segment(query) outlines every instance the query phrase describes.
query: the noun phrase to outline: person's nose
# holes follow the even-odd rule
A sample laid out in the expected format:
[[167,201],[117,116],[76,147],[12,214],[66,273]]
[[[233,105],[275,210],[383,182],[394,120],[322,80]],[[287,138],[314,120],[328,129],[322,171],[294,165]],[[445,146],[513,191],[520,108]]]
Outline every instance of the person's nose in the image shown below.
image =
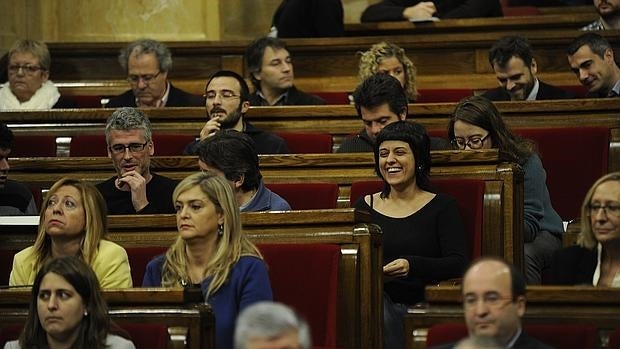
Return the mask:
[[148,85],[143,78],[139,77],[138,79],[137,86],[139,89],[145,89]]
[[377,136],[379,132],[383,129],[383,126],[381,124],[374,122],[373,122],[371,126],[371,133],[373,136]]
[[58,308],[58,305],[56,296],[52,294],[49,299],[47,303],[47,306],[49,310],[54,310]]
[[506,86],[507,90],[512,90],[516,85],[515,81],[511,80],[508,80]]
[[604,208],[601,208],[597,210],[594,216],[596,221],[600,222],[604,222],[608,219],[606,211]]
[[292,67],[292,63],[288,62],[284,62],[283,64],[283,68],[282,70],[283,72],[287,72],[291,71]]
[[587,70],[581,69],[579,71],[579,77],[580,81],[585,81],[588,77],[589,75]]
[[7,158],[4,158],[0,160],[0,171],[8,171],[10,168]]
[[125,160],[129,160],[133,158],[133,154],[130,150],[129,147],[127,147],[124,149],[124,153],[123,157]]

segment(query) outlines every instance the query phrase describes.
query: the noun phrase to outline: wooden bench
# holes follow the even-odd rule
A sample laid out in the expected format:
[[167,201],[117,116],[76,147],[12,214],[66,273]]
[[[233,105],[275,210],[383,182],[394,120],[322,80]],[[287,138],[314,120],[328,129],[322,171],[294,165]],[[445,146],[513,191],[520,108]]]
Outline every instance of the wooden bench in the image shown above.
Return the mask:
[[[337,345],[343,348],[380,348],[382,327],[375,325],[382,322],[382,267],[383,262],[380,231],[375,225],[364,223],[369,218],[362,214],[357,214],[351,209],[332,210],[242,213],[242,221],[245,233],[260,247],[268,247],[265,259],[275,261],[281,260],[274,251],[287,251],[290,247],[317,244],[337,246],[340,251],[337,282],[337,332]],[[175,215],[138,215],[134,216],[110,216],[108,238],[127,248],[132,267],[144,270],[144,265],[152,256],[144,254],[144,248],[154,248],[155,255],[170,246],[178,234]],[[3,223],[0,227],[0,251],[9,254],[33,243],[36,232],[36,225],[23,225],[9,226]],[[286,282],[303,283],[312,278],[300,271],[298,280],[272,280],[277,301],[278,290],[287,290]],[[271,276],[283,269],[302,268],[294,258],[287,262],[269,265]],[[299,309],[306,304],[314,304],[316,298],[301,295],[295,298]],[[313,329],[318,332],[319,324],[314,323]]]
[[[577,286],[570,287],[554,286],[529,286],[527,290],[527,307],[523,320],[525,324],[590,324],[598,327],[602,343],[606,343],[608,333],[620,325],[620,290],[612,288],[601,288]],[[451,322],[464,322],[461,291],[459,286],[441,286],[439,287],[427,287],[426,296],[429,304],[423,307],[409,309],[409,313],[406,317],[406,333],[409,333],[407,348],[425,348],[426,336],[428,328],[435,324]]]
[[[186,348],[198,349],[207,348],[215,348],[215,319],[211,307],[203,303],[201,292],[191,292],[180,289],[127,289],[119,290],[112,289],[103,291],[103,295],[108,304],[112,320],[120,325],[136,323],[157,324],[163,324],[168,327],[169,340],[169,348],[179,349]],[[30,290],[10,289],[8,290],[0,290],[0,311],[2,315],[0,319],[0,329],[10,325],[23,324],[27,316],[31,294]]]

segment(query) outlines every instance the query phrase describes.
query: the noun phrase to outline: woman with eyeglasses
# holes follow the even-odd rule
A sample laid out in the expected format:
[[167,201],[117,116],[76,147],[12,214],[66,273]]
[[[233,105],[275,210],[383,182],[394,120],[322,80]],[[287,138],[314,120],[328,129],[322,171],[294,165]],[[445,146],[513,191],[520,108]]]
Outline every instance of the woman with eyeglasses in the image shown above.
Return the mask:
[[551,282],[555,284],[574,285],[580,284],[607,287],[620,287],[620,172],[613,172],[602,177],[595,182],[587,192],[581,207],[581,214],[580,231],[576,245],[559,250],[554,255],[551,274]]
[[456,107],[450,119],[448,130],[448,135],[451,142],[456,149],[464,150],[487,149],[498,148],[500,160],[515,163],[521,166],[524,172],[524,226],[523,231],[526,272],[526,279],[528,284],[541,284],[542,273],[550,268],[553,252],[561,247],[561,235],[564,231],[562,220],[552,206],[546,183],[546,174],[541,161],[535,150],[535,144],[512,133],[505,124],[498,110],[492,102],[483,97],[473,96],[461,100]]
[[32,40],[17,40],[8,51],[8,82],[0,86],[0,110],[33,109],[70,108],[75,108],[76,104],[72,101],[61,96],[57,88],[49,78],[50,66],[50,56],[46,43]]
[[14,256],[12,269],[10,274],[9,285],[14,286],[24,285],[29,286],[33,284],[37,272],[50,259],[63,256],[78,256],[88,264],[95,272],[102,288],[132,288],[132,282],[128,257],[124,248],[104,238],[107,231],[107,219],[105,202],[99,192],[92,184],[75,179],[63,178],[55,183],[48,192],[42,206],[40,216],[37,236],[33,246],[28,247],[19,252]]
[[233,336],[236,317],[245,307],[260,301],[271,301],[273,297],[266,264],[257,248],[242,231],[239,208],[230,183],[225,179],[212,172],[197,172],[187,177],[178,184],[173,193],[173,201],[175,206],[178,237],[165,254],[156,257],[148,263],[143,282],[143,287],[200,287],[206,302],[212,306],[216,319],[216,349],[233,348]]

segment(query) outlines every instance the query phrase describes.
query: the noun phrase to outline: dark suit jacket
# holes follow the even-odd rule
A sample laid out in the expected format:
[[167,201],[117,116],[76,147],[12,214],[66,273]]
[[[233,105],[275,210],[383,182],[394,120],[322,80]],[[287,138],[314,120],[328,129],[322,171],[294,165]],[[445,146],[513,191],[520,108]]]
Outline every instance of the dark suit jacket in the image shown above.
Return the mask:
[[281,4],[275,13],[273,20],[273,25],[278,29],[278,37],[283,38],[324,37],[335,37],[344,35],[343,8],[341,0],[283,0]]
[[[568,99],[572,99],[576,97],[573,93],[551,85],[547,84],[540,80],[539,81],[539,88],[538,92],[536,96],[536,100]],[[486,91],[482,96],[492,101],[510,101],[510,96],[503,87],[499,87],[494,89]]]
[[554,254],[550,274],[550,280],[552,284],[571,285],[578,285],[583,284],[592,285],[592,279],[597,263],[597,249],[587,249],[580,246],[572,246],[558,250]]
[[[433,0],[437,10],[436,17],[443,18],[464,18],[487,17],[497,17],[502,16],[501,6],[499,0]],[[402,15],[405,8],[418,4],[420,2],[429,0],[384,0],[366,8],[361,17],[361,22],[396,21],[401,21],[405,20]]]
[[[180,107],[205,106],[204,99],[200,96],[194,95],[177,88],[170,84],[170,89],[167,102],[166,103],[166,107]],[[135,98],[132,90],[128,90],[122,94],[111,98],[109,102],[106,106],[108,108],[131,107],[136,107]]]
[[[325,101],[321,98],[317,96],[306,93],[299,90],[293,85],[288,91],[288,95],[282,104],[277,105],[324,105]],[[251,94],[249,99],[252,106],[265,106],[267,105],[265,100],[259,96],[257,92]]]
[[60,97],[56,103],[52,106],[52,109],[74,108],[78,108],[78,107],[77,103],[73,100],[72,99],[61,96]]
[[[509,349],[553,349],[553,347],[545,344],[530,336],[523,330],[514,345]],[[454,348],[457,343],[451,343],[446,345],[436,346],[430,349],[450,349]]]

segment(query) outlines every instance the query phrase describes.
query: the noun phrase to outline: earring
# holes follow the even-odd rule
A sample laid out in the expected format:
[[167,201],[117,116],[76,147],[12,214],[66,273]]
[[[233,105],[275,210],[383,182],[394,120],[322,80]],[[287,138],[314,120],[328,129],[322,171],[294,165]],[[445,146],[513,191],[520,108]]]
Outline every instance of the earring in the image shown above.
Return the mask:
[[219,236],[222,236],[224,232],[223,231],[223,224],[219,224],[218,226],[218,230],[217,232]]

